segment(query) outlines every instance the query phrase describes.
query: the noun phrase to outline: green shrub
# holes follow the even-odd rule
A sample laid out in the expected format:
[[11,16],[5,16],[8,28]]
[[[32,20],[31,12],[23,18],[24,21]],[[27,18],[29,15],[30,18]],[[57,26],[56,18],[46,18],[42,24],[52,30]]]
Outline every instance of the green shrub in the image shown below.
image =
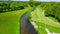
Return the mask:
[[46,10],[45,11],[45,15],[47,16],[51,16],[59,20],[57,21],[60,21],[60,9],[59,5],[60,7],[60,2],[43,2],[39,5],[43,8],[42,9]]
[[0,2],[0,14],[2,12],[6,12],[18,10],[25,9],[23,8],[28,7],[28,3],[26,2]]

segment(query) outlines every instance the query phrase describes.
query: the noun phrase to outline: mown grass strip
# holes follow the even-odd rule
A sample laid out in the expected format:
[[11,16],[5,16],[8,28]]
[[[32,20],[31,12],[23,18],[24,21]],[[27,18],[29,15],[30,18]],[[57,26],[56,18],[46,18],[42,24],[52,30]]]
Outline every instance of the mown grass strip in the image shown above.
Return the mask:
[[20,17],[26,12],[31,9],[30,7],[28,8],[26,8],[22,10],[12,11],[10,12],[0,13],[0,34],[20,34]]

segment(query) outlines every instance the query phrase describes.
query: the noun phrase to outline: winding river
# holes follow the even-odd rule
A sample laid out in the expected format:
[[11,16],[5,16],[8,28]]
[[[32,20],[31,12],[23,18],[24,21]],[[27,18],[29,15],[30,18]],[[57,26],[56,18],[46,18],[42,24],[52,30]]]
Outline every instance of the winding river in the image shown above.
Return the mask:
[[37,33],[34,28],[32,24],[30,22],[26,17],[26,15],[31,11],[26,12],[26,13],[22,15],[21,20],[21,34],[37,34]]

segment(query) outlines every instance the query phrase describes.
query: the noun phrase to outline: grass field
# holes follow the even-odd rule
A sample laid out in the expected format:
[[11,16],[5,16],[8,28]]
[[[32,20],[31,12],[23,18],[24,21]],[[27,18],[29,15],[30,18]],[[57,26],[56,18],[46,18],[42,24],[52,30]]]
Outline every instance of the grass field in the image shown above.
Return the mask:
[[20,18],[23,14],[29,10],[31,9],[29,8],[27,9],[26,7],[25,9],[21,10],[14,11],[2,13],[0,13],[0,34],[20,34]]

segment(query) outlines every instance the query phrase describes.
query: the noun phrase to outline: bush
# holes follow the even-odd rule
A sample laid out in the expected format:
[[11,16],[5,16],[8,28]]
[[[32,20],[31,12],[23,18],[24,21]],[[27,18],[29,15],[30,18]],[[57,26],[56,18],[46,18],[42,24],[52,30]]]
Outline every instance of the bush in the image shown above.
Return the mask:
[[24,7],[28,7],[26,2],[0,2],[0,14],[2,12],[6,12],[18,10],[24,9]]

